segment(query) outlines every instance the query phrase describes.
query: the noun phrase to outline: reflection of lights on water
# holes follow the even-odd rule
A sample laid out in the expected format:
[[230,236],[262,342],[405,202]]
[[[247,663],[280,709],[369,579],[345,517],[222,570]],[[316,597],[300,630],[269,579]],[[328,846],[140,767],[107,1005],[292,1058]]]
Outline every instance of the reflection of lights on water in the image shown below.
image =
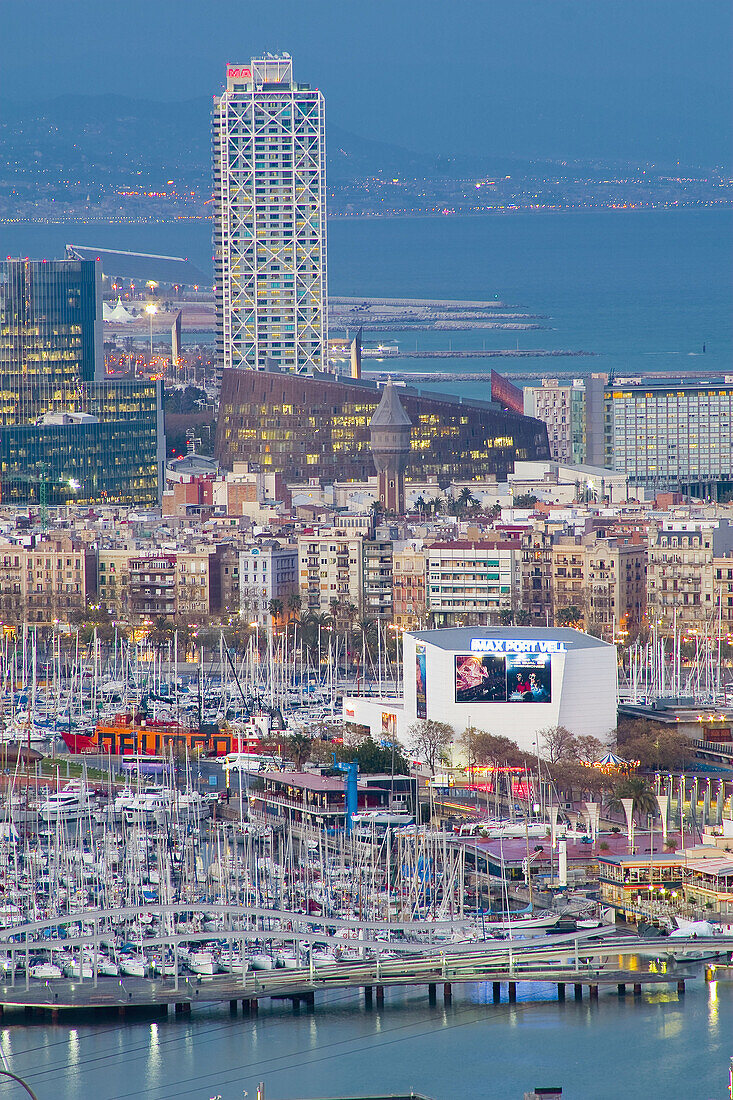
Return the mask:
[[79,1058],[79,1035],[77,1029],[70,1029],[68,1040],[69,1048],[69,1062],[75,1064]]
[[148,1058],[148,1072],[149,1076],[161,1069],[161,1057],[159,1028],[157,1023],[154,1022],[150,1024],[150,1038]]
[[717,1025],[719,1012],[718,983],[715,979],[707,983],[708,987],[708,1014],[710,1024]]

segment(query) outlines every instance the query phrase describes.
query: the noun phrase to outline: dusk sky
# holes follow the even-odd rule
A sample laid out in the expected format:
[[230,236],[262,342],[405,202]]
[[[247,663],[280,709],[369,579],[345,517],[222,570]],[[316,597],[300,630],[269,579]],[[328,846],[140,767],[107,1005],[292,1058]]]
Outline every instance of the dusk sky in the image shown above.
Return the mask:
[[358,134],[436,153],[483,151],[522,156],[619,158],[664,163],[731,164],[731,71],[733,7],[729,0],[402,0],[268,0],[264,2],[171,0],[102,4],[97,0],[4,0],[0,41],[0,95],[17,100],[46,99],[64,93],[120,93],[147,100],[184,99],[213,94],[221,84],[225,61],[243,61],[263,50],[291,52],[297,79],[317,84],[326,93],[329,120]]

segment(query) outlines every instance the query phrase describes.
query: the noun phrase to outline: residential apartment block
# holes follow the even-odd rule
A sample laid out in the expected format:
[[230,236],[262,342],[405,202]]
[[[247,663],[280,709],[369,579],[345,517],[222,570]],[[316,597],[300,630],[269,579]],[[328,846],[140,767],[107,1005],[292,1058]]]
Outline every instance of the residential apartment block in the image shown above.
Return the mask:
[[499,543],[458,540],[451,542],[435,542],[426,551],[426,573],[427,609],[431,625],[444,626],[498,623],[500,611],[512,608],[520,590],[521,545],[518,539]]
[[543,379],[541,386],[524,387],[524,414],[546,423],[551,456],[555,460],[576,465],[603,465],[603,397],[607,374],[593,374],[564,383],[556,378]]
[[12,621],[23,619],[30,623],[47,626],[55,622],[67,622],[72,613],[82,611],[96,591],[95,554],[73,537],[62,534],[40,539],[30,539],[28,545],[4,541],[0,544],[0,612]]
[[[723,570],[728,571],[727,559],[733,555],[733,527],[728,520],[675,520],[663,521],[649,529],[647,580],[648,617],[650,621],[669,627],[675,624],[700,628],[703,620],[719,616],[719,589],[723,595]],[[716,573],[721,571],[720,584],[716,586]]]
[[426,586],[425,579],[426,561],[425,550],[420,542],[398,543],[394,546],[392,560],[393,608],[394,623],[397,627],[407,630],[423,628],[427,625],[426,612]]
[[249,546],[239,551],[238,561],[239,585],[239,613],[249,622],[256,622],[261,627],[266,627],[271,623],[270,605],[273,600],[281,601],[283,613],[287,611],[287,600],[299,590],[298,563],[298,549],[296,545],[282,545],[276,542],[263,542]]
[[363,549],[364,538],[360,535],[342,534],[336,531],[300,535],[298,539],[299,583],[303,610],[330,615],[332,603],[350,604],[358,608],[359,614],[363,613]]
[[553,571],[552,594],[555,622],[560,611],[574,606],[580,612],[579,625],[612,640],[618,630],[640,625],[646,612],[646,547],[640,538],[628,541],[600,538],[593,534],[578,536],[559,536],[553,541],[552,550]]

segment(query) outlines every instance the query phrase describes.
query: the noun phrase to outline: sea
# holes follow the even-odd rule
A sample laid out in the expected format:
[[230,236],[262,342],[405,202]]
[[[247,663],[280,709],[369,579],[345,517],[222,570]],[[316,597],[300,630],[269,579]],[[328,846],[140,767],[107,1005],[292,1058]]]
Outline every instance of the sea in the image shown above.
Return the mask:
[[[355,1096],[415,1090],[437,1100],[519,1100],[535,1086],[563,1086],[563,1100],[677,1097],[701,1100],[729,1099],[729,1061],[733,1054],[733,982],[706,983],[699,978],[680,999],[674,988],[621,999],[614,991],[601,993],[598,1003],[557,1002],[554,986],[520,986],[518,1004],[492,1004],[490,986],[454,987],[453,1004],[430,1007],[424,991],[387,991],[384,1009],[368,1012],[355,993],[319,995],[314,1014],[293,1015],[287,1003],[264,1004],[257,1019],[232,1018],[226,1010],[201,1007],[191,1017],[152,1021],[78,1019],[50,1025],[6,1014],[0,1025],[0,1047],[13,1071],[25,1076],[39,1100],[189,1100],[254,1100],[259,1081],[265,1082],[267,1100]],[[474,372],[495,368],[521,381],[521,371],[551,373],[561,364],[583,373],[602,369],[623,376],[662,370],[679,377],[696,370],[733,374],[733,211],[707,208],[642,211],[597,211],[476,218],[357,218],[333,220],[329,226],[329,283],[331,294],[501,301],[545,319],[546,329],[521,333],[491,331],[364,334],[375,341],[393,337],[404,347],[455,349],[478,347],[582,350],[594,354],[576,359],[399,360],[399,370]],[[55,258],[67,242],[187,257],[211,270],[210,226],[204,222],[140,225],[0,226],[0,254]],[[488,397],[485,382],[436,383],[436,387]],[[16,1099],[20,1090],[0,1077],[0,1098]]]
[[[540,318],[542,329],[529,331],[500,330],[364,332],[366,342],[395,340],[404,352],[414,349],[563,350],[593,353],[580,358],[401,359],[393,364],[398,371],[481,373],[496,369],[521,383],[527,373],[551,377],[559,369],[578,375],[598,370],[623,377],[663,371],[681,377],[692,371],[733,373],[733,209],[704,207],[643,210],[596,210],[549,214],[527,213],[485,217],[339,218],[328,222],[328,277],[330,294],[496,301]],[[170,223],[0,226],[0,254],[53,258],[69,243],[188,257],[208,273],[212,267],[210,222],[194,221]],[[435,388],[460,391],[466,396],[487,396],[485,382],[440,383]],[[365,359],[365,368],[390,366]]]

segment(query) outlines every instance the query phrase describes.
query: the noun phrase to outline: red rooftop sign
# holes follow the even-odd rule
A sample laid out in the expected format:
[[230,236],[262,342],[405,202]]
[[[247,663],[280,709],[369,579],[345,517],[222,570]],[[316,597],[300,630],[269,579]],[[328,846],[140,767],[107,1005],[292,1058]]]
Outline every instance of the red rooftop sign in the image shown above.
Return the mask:
[[250,67],[235,67],[229,66],[227,70],[227,77],[230,79],[251,79],[252,74]]

